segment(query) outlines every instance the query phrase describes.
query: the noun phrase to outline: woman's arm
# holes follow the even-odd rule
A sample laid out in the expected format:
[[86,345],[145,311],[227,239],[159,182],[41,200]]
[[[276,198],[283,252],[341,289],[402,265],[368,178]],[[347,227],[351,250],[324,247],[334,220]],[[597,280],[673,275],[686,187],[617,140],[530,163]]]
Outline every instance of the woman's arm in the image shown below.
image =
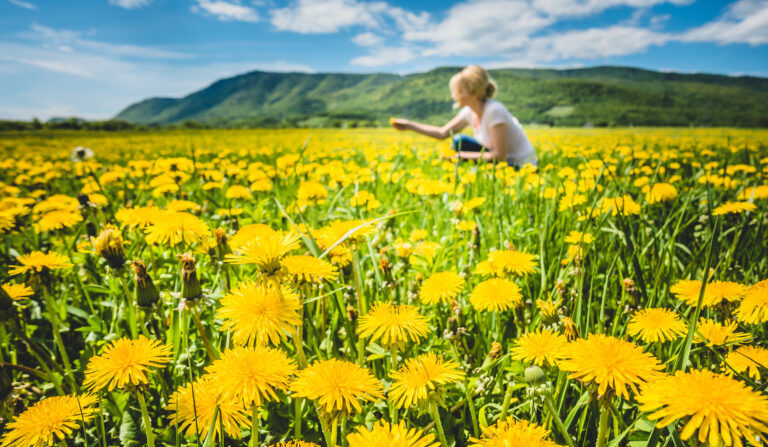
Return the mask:
[[441,127],[416,122],[405,119],[395,119],[389,120],[393,127],[399,130],[409,130],[438,139],[444,139],[450,136],[451,132],[456,133],[463,129],[467,124],[463,117],[458,115]]
[[509,143],[507,137],[507,124],[501,123],[491,127],[490,143],[487,151],[483,152],[459,152],[458,157],[463,159],[474,160],[482,159],[488,161],[506,161],[509,148]]

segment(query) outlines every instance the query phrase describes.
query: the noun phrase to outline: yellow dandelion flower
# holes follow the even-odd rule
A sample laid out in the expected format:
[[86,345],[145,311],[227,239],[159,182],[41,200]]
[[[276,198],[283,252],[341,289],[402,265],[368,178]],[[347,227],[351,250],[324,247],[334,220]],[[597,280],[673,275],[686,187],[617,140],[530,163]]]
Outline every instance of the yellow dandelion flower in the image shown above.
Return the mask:
[[475,209],[482,205],[486,200],[486,198],[482,197],[476,197],[472,199],[471,199],[464,204],[464,210],[466,211],[470,211]]
[[238,249],[246,245],[252,240],[272,237],[276,234],[282,233],[273,229],[269,225],[258,223],[256,224],[250,224],[242,227],[233,235],[228,239],[229,245],[234,249]]
[[66,228],[70,228],[83,221],[82,215],[79,211],[61,210],[56,210],[48,212],[40,217],[35,225],[35,229],[37,233],[48,231],[58,230]]
[[477,264],[475,271],[476,274],[502,276],[512,275],[521,276],[535,272],[535,255],[515,250],[498,250],[489,253],[487,260]]
[[536,304],[544,320],[550,320],[554,319],[557,315],[558,309],[562,303],[562,299],[558,298],[557,300],[552,299],[551,294],[547,300],[543,300],[537,299]]
[[273,401],[278,399],[276,390],[287,390],[291,376],[295,373],[296,368],[292,360],[288,358],[286,354],[280,350],[262,346],[255,347],[237,347],[223,352],[220,358],[212,363],[207,370],[211,377],[211,387],[220,394],[233,397],[240,400],[249,408],[253,405],[261,406],[263,401]]
[[217,318],[223,319],[222,330],[232,330],[233,341],[240,345],[264,345],[268,343],[278,345],[282,339],[286,339],[288,333],[292,333],[295,326],[301,324],[301,319],[298,313],[301,305],[297,294],[290,290],[285,288],[281,290],[271,283],[242,282],[221,299],[221,306],[217,313]]
[[116,212],[115,217],[123,226],[127,226],[131,228],[145,228],[153,224],[157,220],[163,217],[166,213],[165,211],[153,206],[144,206],[146,207],[126,208],[122,208]]
[[668,183],[655,183],[646,194],[646,199],[649,203],[654,204],[658,203],[671,201],[675,199],[678,195],[676,188],[672,185]]
[[198,211],[202,208],[200,205],[194,202],[186,200],[174,200],[166,205],[166,210],[174,212],[193,211]]
[[240,185],[233,185],[228,188],[224,196],[229,199],[243,199],[247,200],[252,198],[252,194],[247,187]]
[[623,195],[623,196],[612,198],[607,197],[602,199],[599,208],[600,212],[604,214],[610,212],[614,217],[619,213],[624,216],[637,215],[641,212],[641,206],[635,202],[631,196],[627,195]]
[[351,362],[335,359],[331,359],[323,361],[317,361],[305,369],[300,371],[290,387],[291,392],[298,397],[305,397],[316,401],[318,407],[322,412],[335,416],[341,413],[347,414],[363,411],[359,401],[374,402],[384,398],[381,384],[370,371]]
[[54,252],[44,253],[37,250],[25,255],[20,255],[17,259],[21,265],[17,266],[10,266],[13,268],[9,271],[9,275],[13,275],[22,274],[28,272],[39,273],[44,273],[53,270],[72,267],[69,258]]
[[725,362],[730,368],[726,368],[726,373],[731,374],[734,372],[739,373],[747,372],[749,376],[757,380],[761,380],[760,369],[768,368],[768,349],[755,346],[742,346],[729,353],[726,357]]
[[90,390],[97,391],[105,388],[109,391],[122,388],[126,385],[141,385],[149,382],[146,374],[150,367],[162,367],[171,359],[172,347],[155,340],[150,340],[141,335],[135,340],[124,338],[110,342],[103,350],[102,354],[91,358],[85,372],[84,386]]
[[79,429],[79,424],[84,421],[88,422],[94,415],[96,411],[94,407],[97,400],[95,395],[88,394],[79,396],[73,395],[49,397],[38,402],[18,416],[13,422],[8,423],[0,443],[4,447],[37,447],[53,445],[64,442],[65,438]]
[[428,232],[426,230],[422,229],[413,229],[410,234],[409,239],[412,243],[416,243],[423,240],[428,236]]
[[440,272],[434,274],[423,282],[420,292],[420,298],[423,303],[430,304],[449,303],[452,299],[456,298],[461,291],[465,282],[464,278],[455,272]]
[[477,225],[475,221],[464,220],[460,221],[456,224],[456,229],[460,231],[472,231],[476,229]]
[[663,308],[650,308],[641,310],[635,313],[630,320],[627,327],[627,333],[632,336],[639,338],[647,343],[663,342],[673,340],[678,338],[686,333],[687,326],[674,311]]
[[255,238],[241,247],[233,248],[234,253],[225,255],[225,262],[233,264],[256,264],[263,274],[270,276],[279,274],[282,268],[281,260],[290,252],[299,247],[300,235],[293,233],[285,233],[274,232],[265,234],[261,237]]
[[527,333],[519,337],[515,342],[515,346],[511,349],[514,359],[541,366],[550,365],[554,365],[564,347],[567,345],[568,341],[565,336],[548,330],[541,330]]
[[124,247],[125,243],[123,239],[122,235],[118,229],[111,225],[106,225],[105,227],[96,238],[91,238],[92,243],[95,251],[99,256],[105,259],[110,266],[115,269],[119,269],[124,265],[126,258]]
[[368,313],[360,318],[357,332],[362,337],[381,342],[386,347],[394,346],[401,347],[408,341],[417,343],[429,333],[428,319],[419,314],[417,307],[405,304],[401,305],[386,303],[378,303]]
[[493,425],[488,427],[483,432],[481,439],[470,438],[470,447],[557,447],[559,445],[548,439],[549,431],[543,427],[525,420],[517,420],[513,417],[510,417],[504,421],[499,421]]
[[681,420],[685,424],[680,435],[682,440],[688,440],[698,431],[698,441],[713,446],[721,445],[743,447],[744,439],[752,441],[762,438],[765,442],[765,435],[768,431],[768,398],[728,376],[704,370],[694,370],[689,372],[678,371],[675,375],[663,377],[644,385],[638,399],[641,411],[650,413],[647,418],[657,421],[657,427],[662,428]]
[[569,244],[579,245],[583,244],[588,245],[586,244],[590,244],[595,240],[591,233],[586,233],[579,231],[574,230],[569,232],[568,236],[565,238],[565,242]]
[[296,256],[288,256],[283,259],[282,263],[289,275],[293,276],[296,280],[303,281],[310,283],[320,283],[324,281],[334,281],[338,276],[338,268],[332,264],[322,259],[313,256],[301,255]]
[[166,244],[172,246],[179,244],[192,244],[197,243],[206,239],[210,236],[210,229],[204,222],[197,217],[187,212],[168,212],[154,220],[152,224],[145,229],[146,233],[145,239],[148,244]]
[[292,441],[279,442],[269,447],[322,447],[317,444],[310,442],[304,441],[290,440]]
[[736,319],[741,322],[749,324],[757,324],[768,321],[768,279],[759,282],[753,285],[746,290],[744,297],[735,312]]
[[743,201],[768,199],[768,185],[761,185],[759,186],[751,187],[746,189],[739,194],[737,198]]
[[20,300],[31,297],[34,293],[33,289],[22,282],[21,284],[3,284],[2,287],[6,292],[12,300]]
[[[706,285],[702,303],[702,307],[709,307],[717,305],[724,300],[731,301],[736,301],[742,299],[747,291],[747,287],[738,283],[726,281],[712,281]],[[698,280],[681,280],[676,283],[670,288],[670,292],[676,296],[676,298],[691,306],[696,306],[698,302],[700,291],[702,286],[702,282]]]
[[503,311],[513,307],[518,307],[522,305],[522,297],[520,287],[511,281],[499,278],[495,278],[481,282],[475,286],[470,296],[470,303],[477,309],[483,311]]
[[738,323],[729,321],[724,324],[718,323],[711,319],[701,318],[696,328],[696,332],[694,339],[694,343],[705,343],[709,346],[722,346],[730,344],[740,344],[751,340],[751,334],[737,331],[738,327]]
[[591,334],[588,339],[578,339],[570,343],[564,348],[558,365],[561,370],[571,372],[568,379],[578,379],[587,383],[592,382],[598,385],[598,395],[603,396],[610,390],[629,400],[628,388],[636,394],[638,385],[659,376],[662,366],[654,356],[643,351],[641,347],[629,342],[613,337],[600,334]]
[[392,425],[388,422],[378,420],[374,425],[370,431],[363,426],[359,427],[357,432],[348,435],[347,440],[350,447],[438,447],[433,434],[424,434],[421,430],[415,429],[408,429],[402,421],[396,425]]
[[399,408],[407,408],[425,402],[436,392],[441,392],[440,387],[460,381],[464,378],[465,373],[459,369],[460,364],[440,358],[433,353],[427,353],[411,359],[406,360],[404,365],[397,371],[390,372],[390,376],[394,381],[389,391],[389,399]]
[[315,181],[301,181],[297,194],[297,200],[306,203],[310,202],[323,203],[329,194],[327,189],[321,184]]
[[164,409],[173,413],[167,417],[171,424],[175,425],[188,436],[204,436],[208,431],[218,406],[218,413],[214,428],[214,439],[221,437],[222,424],[225,432],[231,437],[239,439],[242,427],[250,426],[249,411],[244,405],[242,399],[222,395],[211,387],[211,377],[207,374],[191,384],[182,385],[173,393]]
[[757,207],[753,203],[745,202],[727,202],[715,208],[712,212],[712,216],[717,216],[729,214],[739,214],[750,211],[754,211]]
[[334,221],[317,231],[316,239],[322,250],[326,250],[346,236],[346,238],[342,244],[349,245],[355,245],[365,240],[369,236],[376,232],[376,228],[372,221],[356,220],[351,220],[347,221]]

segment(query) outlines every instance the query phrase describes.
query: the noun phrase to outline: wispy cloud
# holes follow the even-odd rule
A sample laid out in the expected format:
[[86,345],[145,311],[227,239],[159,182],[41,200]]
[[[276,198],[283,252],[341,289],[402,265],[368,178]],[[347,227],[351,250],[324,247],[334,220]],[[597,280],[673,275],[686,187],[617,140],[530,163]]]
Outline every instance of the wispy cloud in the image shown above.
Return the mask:
[[118,6],[125,9],[137,9],[150,4],[153,0],[109,0],[109,3],[113,5]]
[[367,67],[377,67],[389,65],[397,65],[406,63],[416,58],[418,54],[408,48],[378,47],[370,51],[370,54],[354,58],[351,62],[352,64]]
[[87,33],[79,31],[56,29],[38,24],[32,24],[28,31],[18,33],[18,37],[30,41],[36,41],[47,47],[52,47],[64,52],[83,51],[105,54],[115,56],[149,59],[187,59],[195,56],[181,52],[151,47],[126,44],[119,44],[100,41],[84,37]]
[[712,42],[721,44],[744,43],[751,45],[759,45],[768,43],[768,0],[739,0],[729,6],[727,10],[720,18],[688,31],[681,36],[681,40],[689,42]]
[[8,0],[9,2],[10,3],[23,8],[31,10],[38,10],[38,7],[32,3],[20,0]]
[[231,1],[209,0],[197,0],[197,4],[192,7],[193,12],[203,13],[217,18],[223,21],[259,22],[260,18],[258,14],[253,8],[243,5],[237,0]]

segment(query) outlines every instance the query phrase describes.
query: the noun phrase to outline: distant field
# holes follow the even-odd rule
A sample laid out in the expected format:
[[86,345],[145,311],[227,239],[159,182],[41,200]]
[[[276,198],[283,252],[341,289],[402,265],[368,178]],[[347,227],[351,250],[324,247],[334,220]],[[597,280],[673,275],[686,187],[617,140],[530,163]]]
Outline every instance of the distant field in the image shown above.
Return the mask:
[[[768,436],[768,401],[765,394],[768,324],[768,130],[661,128],[580,129],[528,129],[539,156],[539,168],[450,162],[449,143],[386,129],[205,130],[117,133],[67,132],[0,134],[0,319],[0,383],[6,404],[0,410],[1,445],[28,447],[32,435],[64,423],[68,429],[50,433],[44,445],[201,446],[268,445],[295,440],[290,446],[594,446],[731,445]],[[400,433],[400,444],[380,444],[391,432]],[[568,115],[567,107],[554,107],[550,114]]]

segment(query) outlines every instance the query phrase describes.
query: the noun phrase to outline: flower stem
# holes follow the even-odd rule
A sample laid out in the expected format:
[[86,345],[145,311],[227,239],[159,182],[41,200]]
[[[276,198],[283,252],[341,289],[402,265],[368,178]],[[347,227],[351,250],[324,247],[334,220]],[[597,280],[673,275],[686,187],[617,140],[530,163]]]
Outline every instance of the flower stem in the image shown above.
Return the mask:
[[507,387],[503,401],[500,415],[499,420],[502,421],[506,420],[507,415],[508,411],[511,401],[513,389],[513,384],[514,383],[510,382]]
[[[390,349],[391,357],[391,373],[397,371],[397,348],[394,344]],[[397,407],[395,402],[390,402],[390,417],[392,424],[398,424],[398,412]]]
[[549,393],[544,394],[544,402],[550,414],[553,419],[558,430],[563,437],[565,441],[569,447],[574,447],[574,444],[567,431],[561,419]]
[[[53,331],[54,338],[63,361],[65,368],[65,376],[71,381],[72,368],[60,333],[57,311],[52,299],[48,291],[47,287],[43,287],[43,293]],[[75,391],[74,383],[71,390]]]
[[211,361],[215,361],[218,357],[216,353],[212,347],[209,341],[205,331],[202,325],[196,305],[194,305],[191,307],[197,329],[200,334],[204,344],[207,353]]
[[258,407],[254,404],[252,407],[252,422],[251,437],[249,443],[249,447],[257,447],[259,444],[259,437],[258,433],[259,429],[259,420]]
[[437,405],[434,401],[429,403],[429,412],[435,424],[435,428],[437,432],[442,447],[448,447],[448,445],[444,432],[442,424],[440,419],[439,412]]
[[294,438],[297,440],[301,440],[302,415],[302,399],[298,397],[294,399],[295,410],[294,417]]
[[151,423],[148,412],[145,400],[143,395],[141,391],[137,390],[136,393],[139,403],[141,410],[145,431],[147,439],[147,447],[154,447],[154,436],[152,430]]
[[596,447],[604,447],[606,443],[609,431],[608,422],[608,418],[610,414],[610,411],[607,405],[601,405],[597,440]]

